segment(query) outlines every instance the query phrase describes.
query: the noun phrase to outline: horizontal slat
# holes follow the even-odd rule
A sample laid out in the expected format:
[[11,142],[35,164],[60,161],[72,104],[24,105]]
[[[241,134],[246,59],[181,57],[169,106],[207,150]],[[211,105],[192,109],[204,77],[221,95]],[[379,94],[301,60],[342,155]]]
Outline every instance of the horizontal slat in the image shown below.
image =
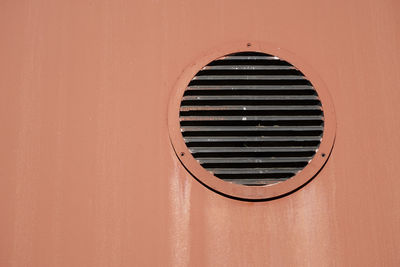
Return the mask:
[[229,100],[252,100],[256,101],[281,100],[319,100],[317,96],[311,95],[275,95],[271,96],[249,95],[223,95],[217,96],[219,95],[211,96],[184,96],[182,100],[184,101],[191,100],[216,100],[220,101]]
[[242,111],[250,110],[248,111],[269,110],[280,110],[278,111],[285,110],[322,110],[321,106],[317,105],[290,105],[292,106],[282,105],[283,106],[278,105],[274,106],[274,105],[252,106],[244,106],[240,105],[234,106],[228,106],[223,105],[219,106],[181,106],[180,111],[215,111],[219,110],[228,111],[237,111],[244,110]]
[[278,168],[274,169],[268,168],[213,168],[207,170],[210,171],[217,175],[220,174],[273,174],[290,173],[294,173],[298,172],[301,168]]
[[206,66],[201,69],[205,70],[287,70],[296,69],[292,66],[278,65],[219,65],[215,66]]
[[323,116],[306,116],[302,115],[304,116],[181,116],[180,119],[182,121],[300,121],[309,120],[307,121],[314,120],[323,120]]
[[277,142],[282,141],[282,142],[289,141],[317,141],[321,140],[321,136],[240,136],[236,137],[228,136],[212,136],[214,137],[206,136],[197,136],[193,137],[184,137],[185,142],[189,143],[192,142],[266,142],[273,141]]
[[316,147],[190,147],[189,150],[193,153],[246,153],[251,152],[249,153],[268,152],[311,152],[316,151]]
[[303,162],[307,162],[311,160],[311,157],[259,157],[255,158],[247,157],[236,157],[234,158],[196,158],[201,164],[208,163],[245,163],[243,164],[250,163],[282,163]]
[[237,56],[232,55],[228,56],[225,56],[218,59],[216,60],[281,60],[277,57],[273,56]]
[[201,75],[193,78],[192,80],[302,80],[307,79],[303,76],[299,75]]
[[313,86],[309,85],[217,85],[219,86],[211,85],[191,85],[186,88],[186,90],[314,90]]
[[280,182],[287,180],[287,178],[260,178],[256,179],[222,179],[227,182],[232,182],[237,184],[246,185],[265,185],[272,184]]
[[181,130],[184,132],[195,131],[208,131],[212,132],[217,131],[321,131],[323,130],[323,126],[181,126]]

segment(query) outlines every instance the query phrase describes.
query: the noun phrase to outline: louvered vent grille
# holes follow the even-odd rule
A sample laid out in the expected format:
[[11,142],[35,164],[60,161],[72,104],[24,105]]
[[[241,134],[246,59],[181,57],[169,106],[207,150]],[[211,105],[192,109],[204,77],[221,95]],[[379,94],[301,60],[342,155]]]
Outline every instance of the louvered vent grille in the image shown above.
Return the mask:
[[196,160],[207,170],[224,181],[253,186],[271,184],[287,180],[305,167],[315,154],[320,144],[324,127],[324,118],[320,100],[315,89],[303,74],[288,62],[267,54],[254,52],[241,52],[219,58],[201,69],[191,81],[185,91],[180,108],[180,126],[185,143]]

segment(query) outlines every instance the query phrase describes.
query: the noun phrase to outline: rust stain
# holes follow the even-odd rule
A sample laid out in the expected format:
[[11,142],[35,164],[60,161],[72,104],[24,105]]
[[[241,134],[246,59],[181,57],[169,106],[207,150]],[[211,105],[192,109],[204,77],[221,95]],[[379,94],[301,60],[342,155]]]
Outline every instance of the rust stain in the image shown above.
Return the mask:
[[189,264],[190,250],[190,221],[191,189],[192,180],[187,177],[185,179],[181,179],[181,172],[178,170],[182,169],[179,162],[175,161],[172,174],[169,181],[170,187],[170,207],[169,207],[171,219],[170,232],[170,242],[172,261],[172,266],[186,266]]

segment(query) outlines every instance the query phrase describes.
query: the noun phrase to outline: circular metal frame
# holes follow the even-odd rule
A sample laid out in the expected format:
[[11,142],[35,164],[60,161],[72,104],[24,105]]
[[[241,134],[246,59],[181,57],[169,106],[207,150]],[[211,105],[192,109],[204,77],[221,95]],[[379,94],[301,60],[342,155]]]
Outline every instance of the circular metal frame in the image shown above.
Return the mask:
[[[336,121],[333,103],[325,85],[312,69],[291,53],[273,45],[262,43],[252,43],[244,42],[225,45],[200,58],[192,65],[187,68],[178,79],[174,87],[170,100],[168,114],[168,125],[171,143],[176,154],[179,159],[188,171],[199,181],[206,186],[224,195],[239,199],[248,200],[266,200],[279,197],[294,191],[304,185],[316,175],[328,159],[334,144],[336,129]],[[314,156],[306,167],[300,171],[294,176],[285,181],[269,185],[259,186],[245,186],[224,181],[205,169],[200,164],[192,155],[185,143],[180,128],[179,113],[181,100],[186,89],[189,83],[201,68],[217,58],[233,53],[250,51],[253,52],[260,52],[276,56],[288,62],[301,71],[304,75],[312,84],[317,92],[321,102],[324,115],[324,129],[322,139],[319,148]]]

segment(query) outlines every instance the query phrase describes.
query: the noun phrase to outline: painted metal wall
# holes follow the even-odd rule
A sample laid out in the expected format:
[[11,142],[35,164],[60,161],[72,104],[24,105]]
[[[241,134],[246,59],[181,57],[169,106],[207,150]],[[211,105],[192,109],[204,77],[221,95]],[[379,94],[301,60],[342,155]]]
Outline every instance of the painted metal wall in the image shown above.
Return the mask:
[[[399,173],[400,87],[400,2],[396,0],[338,1],[235,1],[124,1],[120,0],[72,1],[4,1],[0,1],[0,126],[0,266],[306,266],[400,266],[400,177]],[[189,175],[175,156],[169,142],[167,126],[167,103],[174,84],[183,70],[209,51],[229,42],[250,42],[254,40],[274,44],[304,59],[319,75],[329,88],[336,109],[337,123],[336,143],[330,159],[317,178],[300,190],[282,199],[258,203],[242,202],[223,197],[205,188]]]

